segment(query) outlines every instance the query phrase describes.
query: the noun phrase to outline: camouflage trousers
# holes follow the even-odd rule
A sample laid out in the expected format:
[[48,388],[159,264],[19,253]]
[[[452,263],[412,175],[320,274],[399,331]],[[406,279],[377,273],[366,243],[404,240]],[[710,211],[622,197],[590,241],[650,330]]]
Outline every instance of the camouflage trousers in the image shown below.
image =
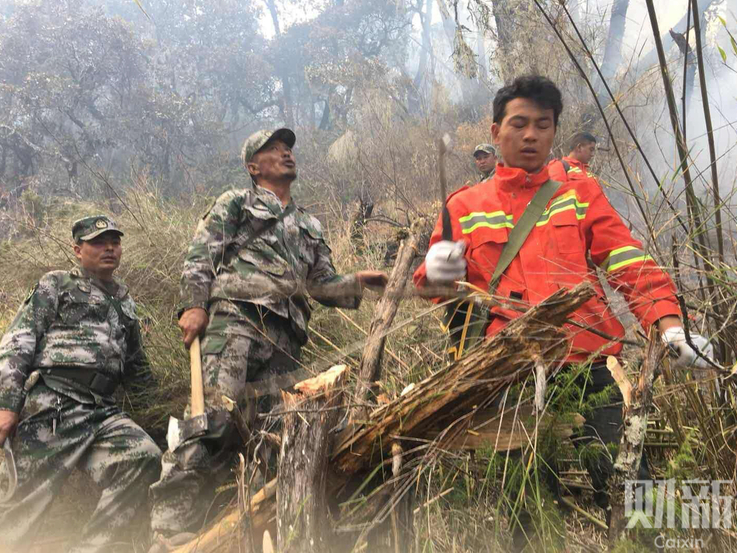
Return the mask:
[[[199,530],[205,521],[207,513],[219,510],[214,506],[216,489],[230,474],[243,443],[230,412],[225,409],[222,396],[226,396],[236,402],[241,412],[255,414],[255,400],[249,397],[250,384],[257,380],[263,383],[274,381],[297,368],[301,345],[288,320],[248,303],[217,302],[210,307],[210,320],[202,344],[202,362],[208,430],[205,435],[190,439],[167,451],[162,458],[162,472],[160,480],[151,487],[153,503],[152,520],[152,531],[166,535]],[[270,403],[261,398],[257,409],[263,411],[268,409]]]
[[72,470],[76,468],[87,474],[103,490],[94,512],[84,526],[73,533],[80,538],[70,550],[76,553],[132,551],[131,538],[132,524],[147,502],[147,489],[158,475],[161,452],[152,439],[115,405],[103,406],[82,403],[52,390],[40,383],[30,391],[12,442],[18,476],[17,486],[12,497],[0,506],[0,552],[25,552],[30,550],[34,539],[43,539],[43,516]]

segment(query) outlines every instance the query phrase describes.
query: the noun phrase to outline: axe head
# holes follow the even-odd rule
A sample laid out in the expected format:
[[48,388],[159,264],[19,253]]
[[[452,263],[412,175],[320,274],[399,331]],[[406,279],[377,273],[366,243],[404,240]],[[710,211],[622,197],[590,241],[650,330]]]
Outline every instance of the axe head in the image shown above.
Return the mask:
[[445,150],[447,151],[451,150],[453,145],[452,140],[452,139],[449,133],[444,133],[442,140]]
[[208,427],[207,414],[202,414],[182,421],[170,416],[167,434],[167,444],[170,451],[174,451],[187,441],[206,434]]

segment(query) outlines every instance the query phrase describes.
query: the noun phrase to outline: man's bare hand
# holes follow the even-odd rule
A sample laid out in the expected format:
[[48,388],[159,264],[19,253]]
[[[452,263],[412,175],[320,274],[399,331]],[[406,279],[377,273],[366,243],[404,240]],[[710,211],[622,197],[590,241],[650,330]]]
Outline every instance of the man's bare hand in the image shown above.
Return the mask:
[[376,291],[381,291],[386,287],[388,280],[387,274],[381,271],[370,271],[361,271],[354,273],[357,279],[362,288],[379,289]]
[[0,410],[0,447],[2,447],[5,440],[11,435],[18,423],[19,419],[19,415],[12,411],[4,410]]
[[207,327],[209,320],[208,312],[204,308],[195,307],[185,311],[180,318],[178,324],[183,333],[183,340],[186,348],[188,349],[196,337],[201,335]]

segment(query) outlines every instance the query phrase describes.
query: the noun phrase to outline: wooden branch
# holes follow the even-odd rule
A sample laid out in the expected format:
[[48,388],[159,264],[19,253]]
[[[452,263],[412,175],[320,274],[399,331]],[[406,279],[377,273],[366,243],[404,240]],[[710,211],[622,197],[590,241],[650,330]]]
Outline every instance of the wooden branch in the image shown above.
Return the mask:
[[656,334],[652,331],[645,358],[636,387],[633,388],[623,369],[613,357],[607,358],[607,366],[618,384],[625,400],[623,411],[623,429],[618,453],[614,466],[614,473],[608,483],[611,513],[608,538],[610,550],[614,549],[624,532],[627,521],[625,517],[625,504],[629,501],[632,505],[634,500],[631,485],[627,495],[625,482],[636,480],[641,460],[647,429],[648,414],[652,400],[652,387],[656,369],[662,361],[665,351],[665,346]]
[[277,507],[277,550],[281,553],[304,553],[329,551],[332,543],[332,529],[328,514],[327,481],[329,455],[332,435],[331,430],[337,423],[341,413],[336,407],[341,405],[343,398],[343,385],[347,371],[346,366],[341,364],[313,378],[295,385],[296,393],[282,392],[283,408],[288,411],[283,420],[282,446],[278,462]]
[[399,248],[396,262],[390,275],[383,295],[377,303],[362,357],[358,375],[355,397],[359,406],[353,414],[352,419],[365,419],[368,413],[366,408],[361,405],[370,399],[373,384],[381,378],[383,352],[387,333],[392,325],[407,284],[412,263],[416,255],[419,238],[419,229],[413,228],[413,232],[403,240]]
[[[239,509],[233,509],[213,524],[209,529],[192,541],[176,549],[171,553],[211,553],[229,550],[227,546],[235,546],[234,550],[239,550],[235,541],[241,514]],[[249,511],[252,513],[251,526],[256,535],[266,529],[273,528],[273,519],[276,509],[277,478],[269,482],[251,499]]]
[[[562,361],[567,357],[568,343],[565,331],[554,326],[562,326],[569,315],[594,295],[591,284],[583,283],[572,290],[560,290],[513,321],[491,339],[484,341],[460,360],[429,377],[395,400],[374,410],[367,421],[350,425],[342,433],[333,452],[332,461],[337,469],[350,475],[372,464],[374,460],[389,456],[388,449],[395,436],[423,437],[432,428],[452,428],[460,417],[466,416],[477,406],[483,405],[495,397],[511,383],[526,376],[534,366],[534,360],[541,357],[549,361]],[[446,437],[452,439],[451,432]]]
[[602,530],[607,530],[608,528],[606,524],[598,518],[593,515],[587,511],[578,506],[572,498],[568,497],[561,497],[559,501],[583,516],[589,520]]

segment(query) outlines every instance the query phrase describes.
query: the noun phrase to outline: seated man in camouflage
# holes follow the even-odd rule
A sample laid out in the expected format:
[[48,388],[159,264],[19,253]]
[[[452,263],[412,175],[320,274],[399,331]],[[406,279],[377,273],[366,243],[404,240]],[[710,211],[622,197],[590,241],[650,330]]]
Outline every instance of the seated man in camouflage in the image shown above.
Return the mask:
[[147,502],[147,487],[157,478],[161,452],[152,439],[121,410],[111,396],[123,381],[132,393],[151,385],[150,367],[142,349],[140,330],[134,303],[126,286],[112,278],[121,260],[121,231],[105,215],[80,219],[73,226],[74,251],[80,266],[70,271],[53,271],[44,275],[23,304],[0,343],[0,444],[5,447],[7,467],[17,476],[5,498],[0,498],[0,551],[28,551],[49,505],[74,467],[88,474],[103,491],[96,509],[79,534],[79,541],[70,551],[87,553],[131,550],[128,532],[135,516]]
[[282,375],[298,368],[301,347],[307,342],[307,327],[311,311],[308,295],[326,306],[357,308],[361,300],[363,286],[386,285],[386,274],[376,271],[360,271],[351,275],[337,275],[319,221],[296,205],[290,195],[291,185],[296,178],[296,163],[292,150],[296,137],[289,128],[273,131],[259,131],[246,140],[242,153],[243,162],[254,183],[254,187],[228,191],[219,197],[200,222],[186,257],[181,282],[183,309],[179,322],[187,348],[198,335],[204,334],[201,351],[208,427],[207,434],[178,444],[173,442],[162,458],[162,479],[151,488],[154,501],[152,523],[156,543],[151,551],[165,551],[188,537],[186,533],[198,530],[213,502],[217,482],[216,475],[226,475],[239,445],[243,445],[230,412],[223,405],[222,396],[232,399],[250,419],[254,414],[254,404],[247,391],[255,380],[283,380]]

